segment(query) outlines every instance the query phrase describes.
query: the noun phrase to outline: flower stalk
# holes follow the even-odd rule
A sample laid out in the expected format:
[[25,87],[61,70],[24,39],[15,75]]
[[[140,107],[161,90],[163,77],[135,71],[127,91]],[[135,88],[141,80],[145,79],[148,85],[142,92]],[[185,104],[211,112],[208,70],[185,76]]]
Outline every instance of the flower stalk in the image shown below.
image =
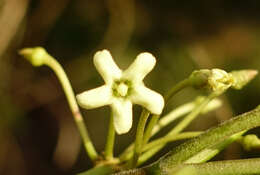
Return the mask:
[[[216,97],[216,94],[214,93],[212,93],[202,101],[193,111],[189,114],[178,124],[168,133],[167,134],[165,137],[170,136],[175,136],[181,132],[182,130],[186,128],[191,121],[199,115],[204,108],[212,99]],[[162,143],[163,144],[159,144],[153,148],[144,153],[140,158],[140,161],[138,162],[138,166],[146,161],[159,151],[165,146],[165,142],[164,144]]]
[[210,95],[203,100],[197,108],[196,108],[188,115],[179,123],[175,126],[173,130],[172,130],[166,135],[171,135],[179,133],[189,125],[191,121],[192,121],[200,114],[203,109],[211,100],[217,96],[215,93],[211,93]]
[[[162,117],[160,119],[158,122],[154,127],[152,133],[151,137],[152,136],[159,132],[161,129],[180,117],[190,112],[198,106],[205,97],[199,97],[194,100],[194,101],[184,104],[177,108],[173,110],[169,113]],[[210,111],[214,110],[220,106],[221,105],[221,101],[218,99],[214,99],[200,112],[202,113],[206,113]],[[128,160],[133,154],[133,152],[131,152],[134,148],[134,144],[131,144],[124,152],[120,154],[119,159],[122,161]]]
[[136,167],[138,160],[142,150],[143,142],[143,136],[146,122],[150,114],[149,111],[145,110],[143,110],[139,120],[139,124],[138,122],[136,137],[134,150],[133,157],[130,161],[130,167],[134,168],[135,167]]
[[[159,144],[165,144],[171,142],[185,139],[189,139],[195,137],[199,135],[204,132],[195,131],[193,132],[185,132],[175,135],[171,135],[160,138],[152,141],[143,146],[141,153],[142,151],[142,153],[147,151],[155,147]],[[129,153],[131,154],[126,155],[125,159],[129,159],[133,156],[133,152]],[[139,159],[139,164],[137,165],[139,165],[141,161]],[[142,158],[141,156],[140,158]]]
[[191,85],[191,82],[189,78],[187,79],[185,79],[181,81],[174,86],[164,95],[165,103],[167,104],[170,99],[181,90]]
[[[175,94],[176,94],[183,89],[189,86],[190,84],[190,80],[188,79],[186,79],[178,83],[170,89],[168,93],[164,96],[165,102],[166,106],[168,102]],[[152,115],[150,122],[149,122],[144,134],[143,144],[145,145],[149,140],[152,135],[152,132],[154,127],[157,123],[159,119],[160,115]]]
[[[179,118],[195,109],[206,97],[199,96],[193,101],[180,106],[173,110],[169,113],[162,117],[160,119],[156,125],[154,127],[152,132],[152,136],[157,133],[164,127],[171,123]],[[216,109],[222,105],[221,100],[219,99],[213,99],[202,109],[201,113],[203,114]]]
[[113,115],[111,112],[110,118],[108,132],[106,145],[105,150],[105,157],[108,161],[109,160],[113,159],[113,153],[115,138],[115,131],[114,126]]
[[98,155],[94,147],[90,138],[85,124],[84,123],[83,118],[80,111],[75,98],[75,95],[72,89],[71,85],[67,76],[61,65],[50,55],[42,48],[41,47],[38,47],[34,48],[27,48],[23,49],[18,53],[23,56],[35,66],[40,66],[45,65],[51,68],[55,73],[59,80],[61,84],[65,94],[71,110],[74,117],[73,117],[79,131],[80,135],[82,139],[87,153],[93,162],[97,159]]

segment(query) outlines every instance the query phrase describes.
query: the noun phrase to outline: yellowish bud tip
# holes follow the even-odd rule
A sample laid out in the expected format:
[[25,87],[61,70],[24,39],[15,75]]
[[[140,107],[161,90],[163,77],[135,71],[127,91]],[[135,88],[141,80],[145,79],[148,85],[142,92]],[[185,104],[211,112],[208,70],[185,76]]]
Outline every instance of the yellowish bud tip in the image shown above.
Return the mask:
[[256,70],[252,70],[248,69],[250,70],[242,70],[234,71],[230,72],[230,75],[233,77],[234,81],[232,85],[232,88],[237,89],[241,89],[246,85],[253,79],[255,78],[255,77],[258,73],[258,71]]
[[36,47],[34,48],[25,48],[19,51],[19,54],[23,56],[29,61],[30,61],[32,65],[37,66],[41,66],[45,63],[45,59],[48,57],[48,53],[41,47]]
[[250,80],[254,79],[254,78],[258,73],[258,71],[256,70],[247,70],[247,73]]

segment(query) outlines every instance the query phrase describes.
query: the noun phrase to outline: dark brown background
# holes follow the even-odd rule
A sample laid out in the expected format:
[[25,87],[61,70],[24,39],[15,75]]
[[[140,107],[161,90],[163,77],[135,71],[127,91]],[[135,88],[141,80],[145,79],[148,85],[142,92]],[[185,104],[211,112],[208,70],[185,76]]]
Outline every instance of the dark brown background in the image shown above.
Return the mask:
[[[167,0],[158,1],[154,0],[138,1],[126,0],[0,0],[0,127],[0,174],[17,175],[27,175],[44,174],[53,175],[72,174],[88,169],[91,165],[82,146],[64,95],[59,83],[51,70],[46,67],[35,68],[24,59],[17,55],[18,50],[25,47],[43,46],[63,65],[70,79],[75,92],[77,93],[96,87],[104,83],[92,64],[92,56],[97,50],[105,48],[109,49],[120,67],[124,69],[132,62],[137,54],[144,51],[149,51],[157,57],[157,67],[146,77],[145,82],[151,88],[161,93],[166,92],[170,87],[186,77],[195,69],[204,68],[220,68],[228,70],[251,68],[260,70],[260,1],[254,0],[210,0],[191,0],[187,1]],[[243,113],[258,106],[260,97],[260,80],[259,76],[241,91],[230,90],[222,98],[224,105],[215,112],[202,116],[194,121],[188,130],[199,130],[206,129],[237,114]],[[104,147],[109,113],[109,107],[89,111],[81,110],[84,114],[89,131],[98,151],[102,151]],[[244,152],[239,144],[233,145],[214,159],[230,159],[260,156],[260,151]],[[201,92],[187,89],[175,97],[168,106],[166,112],[183,103],[191,100]],[[135,124],[130,133],[116,138],[116,151],[117,155],[133,139],[136,126]],[[141,107],[134,106],[134,123],[136,124]],[[175,144],[170,144],[167,148],[157,155],[154,160],[172,148]],[[251,132],[257,133],[257,130]]]

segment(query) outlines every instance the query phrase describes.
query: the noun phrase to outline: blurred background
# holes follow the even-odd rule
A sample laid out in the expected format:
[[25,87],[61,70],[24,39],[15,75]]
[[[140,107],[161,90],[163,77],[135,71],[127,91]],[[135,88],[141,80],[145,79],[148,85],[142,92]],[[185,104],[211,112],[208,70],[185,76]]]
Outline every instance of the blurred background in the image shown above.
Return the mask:
[[[42,46],[62,64],[70,79],[75,93],[94,88],[103,84],[103,80],[96,71],[92,62],[93,54],[97,51],[105,48],[110,50],[115,60],[122,69],[126,68],[140,52],[149,51],[158,59],[155,69],[146,77],[145,82],[149,87],[163,94],[175,84],[188,76],[193,70],[203,68],[219,68],[229,71],[237,69],[255,69],[260,70],[260,1],[254,0],[245,1],[241,0],[191,0],[187,1],[167,0],[158,1],[154,0],[139,1],[127,0],[0,0],[0,138],[0,174],[19,175],[47,174],[52,175],[74,174],[90,168],[91,164],[83,148],[68,105],[60,85],[54,73],[47,67],[36,68],[17,54],[19,49],[26,47]],[[204,130],[233,116],[240,114],[256,107],[260,101],[260,80],[259,76],[241,91],[230,90],[222,96],[223,106],[217,110],[206,115],[201,116],[193,122],[187,130]],[[105,107],[87,111],[82,109],[92,140],[100,153],[104,148],[109,114],[109,107]],[[260,156],[260,150],[245,152],[239,144],[232,145],[214,159],[234,159]],[[134,125],[130,133],[116,137],[116,154],[122,151],[134,138],[135,130],[141,108],[134,105]],[[192,89],[185,89],[174,98],[167,107],[166,113],[178,106],[193,99],[202,93]],[[152,161],[164,154],[177,144],[171,144],[158,154]],[[260,133],[256,129],[251,133]]]

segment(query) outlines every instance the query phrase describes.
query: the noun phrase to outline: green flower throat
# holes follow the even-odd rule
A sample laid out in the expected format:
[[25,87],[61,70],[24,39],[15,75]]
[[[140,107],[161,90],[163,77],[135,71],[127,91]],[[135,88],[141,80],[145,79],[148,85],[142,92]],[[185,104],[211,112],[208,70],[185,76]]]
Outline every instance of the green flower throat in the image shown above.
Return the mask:
[[128,97],[131,93],[132,87],[132,83],[128,80],[118,80],[114,81],[114,82],[112,86],[112,90],[113,96],[118,97],[124,98]]

